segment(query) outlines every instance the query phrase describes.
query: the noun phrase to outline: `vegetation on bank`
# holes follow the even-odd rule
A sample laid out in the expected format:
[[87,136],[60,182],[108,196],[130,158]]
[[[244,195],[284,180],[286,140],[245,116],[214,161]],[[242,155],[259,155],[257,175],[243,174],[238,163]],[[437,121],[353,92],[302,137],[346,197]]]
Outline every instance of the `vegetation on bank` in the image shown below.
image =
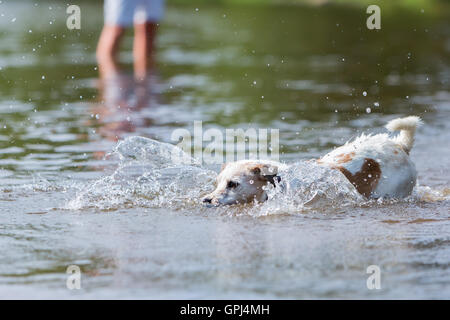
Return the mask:
[[314,5],[318,6],[323,5],[341,5],[364,6],[375,4],[386,9],[402,8],[421,9],[425,10],[434,8],[435,9],[442,6],[449,7],[449,2],[445,0],[167,0],[168,3],[179,4],[193,4],[197,3],[202,4],[231,4],[235,5],[239,4],[246,5],[282,4],[289,5]]

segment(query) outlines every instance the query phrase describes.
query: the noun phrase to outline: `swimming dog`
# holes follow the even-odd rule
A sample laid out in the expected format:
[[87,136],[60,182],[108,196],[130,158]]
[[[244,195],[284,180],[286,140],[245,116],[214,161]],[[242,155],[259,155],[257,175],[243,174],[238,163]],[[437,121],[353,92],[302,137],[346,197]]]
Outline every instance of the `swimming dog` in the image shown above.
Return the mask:
[[[416,183],[417,174],[414,163],[410,159],[409,154],[412,148],[416,129],[421,123],[421,119],[416,116],[411,116],[392,120],[385,127],[390,131],[401,131],[397,136],[392,137],[385,133],[370,135],[363,134],[354,140],[346,143],[330,152],[321,158],[316,160],[317,164],[339,170],[353,185],[359,193],[369,199],[376,199],[381,197],[390,198],[403,198],[410,195]],[[264,187],[268,184],[276,185],[281,179],[277,172],[284,170],[289,166],[278,162],[259,160],[242,160],[223,164],[217,179],[217,188],[203,199],[204,204],[215,206],[254,202],[264,202],[268,197]]]

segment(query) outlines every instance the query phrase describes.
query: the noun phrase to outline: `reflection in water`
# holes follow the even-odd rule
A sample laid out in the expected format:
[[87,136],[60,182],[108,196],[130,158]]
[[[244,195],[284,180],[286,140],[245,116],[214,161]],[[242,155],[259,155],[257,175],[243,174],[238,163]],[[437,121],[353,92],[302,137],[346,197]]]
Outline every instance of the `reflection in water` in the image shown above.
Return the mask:
[[141,128],[146,128],[152,125],[153,119],[148,115],[152,113],[148,111],[153,107],[157,100],[157,95],[153,87],[156,80],[156,76],[149,77],[144,80],[136,81],[132,74],[120,73],[115,77],[104,79],[100,78],[98,81],[98,86],[100,101],[91,107],[91,116],[96,124],[98,134],[104,138],[115,142],[123,138]]

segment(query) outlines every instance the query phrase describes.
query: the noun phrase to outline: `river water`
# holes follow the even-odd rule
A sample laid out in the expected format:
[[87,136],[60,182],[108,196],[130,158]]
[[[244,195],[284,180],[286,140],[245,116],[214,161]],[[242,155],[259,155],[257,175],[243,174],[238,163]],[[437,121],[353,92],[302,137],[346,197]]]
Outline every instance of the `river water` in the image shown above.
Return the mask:
[[[450,185],[449,181],[450,100],[450,9],[445,3],[431,2],[426,8],[387,8],[382,11],[382,29],[376,32],[365,29],[365,8],[346,6],[169,5],[158,35],[155,67],[148,82],[135,85],[131,79],[132,33],[126,33],[122,49],[123,73],[116,82],[99,82],[94,52],[102,24],[102,5],[82,1],[82,30],[67,30],[65,6],[57,2],[1,1],[0,14],[0,298],[186,298],[363,299],[450,298]],[[179,165],[159,151],[174,148],[171,138],[175,129],[193,130],[194,121],[202,121],[203,129],[264,128],[279,129],[280,161],[296,165],[296,177],[306,185],[295,198],[275,194],[265,204],[224,208],[204,208],[198,200],[214,187],[214,177],[220,165]],[[418,169],[418,183],[412,196],[403,200],[365,201],[346,185],[341,174],[322,170],[308,162],[363,132],[384,132],[383,125],[392,118],[415,114],[423,118],[411,156]],[[67,267],[76,264],[81,270],[81,290],[67,290]],[[382,289],[367,289],[368,266],[379,266]],[[305,205],[305,199],[318,190],[325,196],[313,206]]]

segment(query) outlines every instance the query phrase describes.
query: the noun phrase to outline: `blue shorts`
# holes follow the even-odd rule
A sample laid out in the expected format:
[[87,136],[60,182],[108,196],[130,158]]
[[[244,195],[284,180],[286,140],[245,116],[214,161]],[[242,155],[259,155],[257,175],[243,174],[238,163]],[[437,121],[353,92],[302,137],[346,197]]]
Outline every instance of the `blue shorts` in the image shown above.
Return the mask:
[[165,5],[163,0],[104,0],[104,23],[110,25],[116,25],[126,27],[132,26],[135,23],[157,22],[161,20],[164,14]]

